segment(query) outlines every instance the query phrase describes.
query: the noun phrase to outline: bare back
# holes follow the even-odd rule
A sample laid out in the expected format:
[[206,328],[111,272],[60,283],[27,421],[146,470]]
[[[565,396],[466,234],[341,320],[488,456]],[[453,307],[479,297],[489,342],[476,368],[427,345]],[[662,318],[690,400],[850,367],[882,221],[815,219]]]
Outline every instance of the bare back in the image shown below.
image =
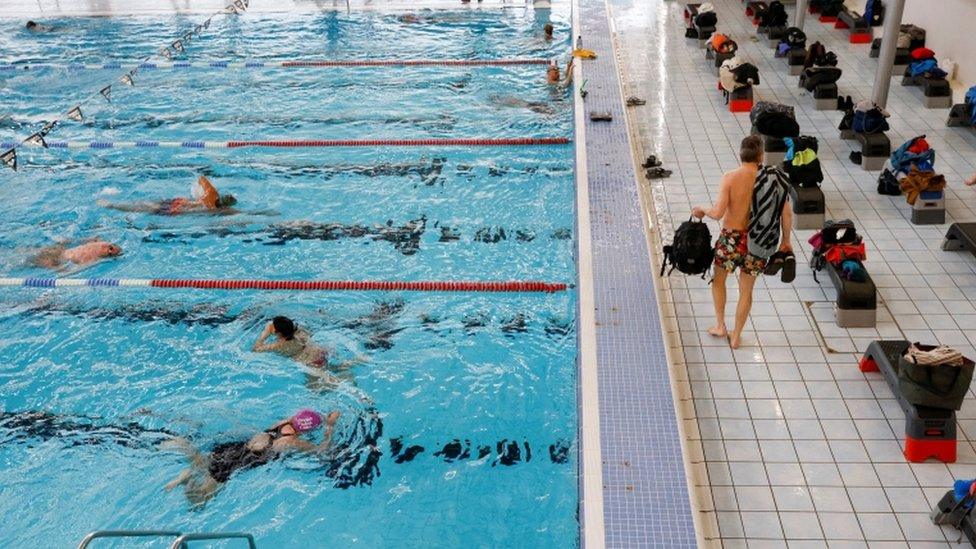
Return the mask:
[[719,194],[728,194],[720,198],[727,200],[727,208],[722,219],[723,228],[735,230],[746,230],[748,223],[753,191],[758,168],[757,164],[745,163],[738,168],[728,172],[723,177]]

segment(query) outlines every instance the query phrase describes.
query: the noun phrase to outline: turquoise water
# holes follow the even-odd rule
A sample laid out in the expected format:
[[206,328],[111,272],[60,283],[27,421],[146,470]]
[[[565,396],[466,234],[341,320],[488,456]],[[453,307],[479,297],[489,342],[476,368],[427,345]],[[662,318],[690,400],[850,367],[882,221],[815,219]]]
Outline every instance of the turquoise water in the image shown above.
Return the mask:
[[[0,547],[69,547],[95,529],[172,528],[185,531],[239,530],[253,533],[261,547],[355,546],[569,546],[577,544],[576,294],[496,294],[196,292],[181,290],[29,290],[0,288],[0,501]],[[123,246],[124,255],[89,268],[80,275],[131,278],[226,278],[424,280],[541,280],[572,283],[576,277],[572,147],[474,147],[66,151],[21,149],[20,172],[4,171],[0,205],[0,272],[5,276],[48,276],[24,261],[33,250],[56,240],[101,237]],[[571,101],[545,85],[542,66],[306,69],[191,69],[140,72],[135,88],[117,89],[112,101],[86,109],[87,121],[58,128],[51,140],[504,137],[571,137]],[[186,61],[228,60],[555,57],[568,49],[567,13],[523,9],[476,12],[422,12],[419,24],[378,13],[258,16],[219,20],[187,50]],[[336,440],[356,449],[375,438],[379,462],[366,466],[368,450],[327,460],[295,455],[235,475],[203,509],[189,506],[181,492],[161,489],[186,464],[182,456],[155,447],[172,434],[185,436],[204,449],[262,429],[302,407],[342,411]],[[175,18],[55,19],[56,33],[31,36],[13,22],[0,22],[0,62],[100,62],[138,59],[198,20]],[[112,71],[0,71],[0,141],[23,137],[113,76]],[[368,356],[337,391],[327,391],[310,381],[307,368],[279,356],[249,352],[264,324],[277,313],[293,317],[338,359]],[[188,195],[190,184],[201,173],[238,198],[242,215],[166,217],[106,210],[96,200],[137,201]],[[563,40],[551,45],[537,38],[550,16]],[[333,471],[336,462],[361,478],[351,483]],[[544,110],[513,106],[507,97],[544,104]],[[454,439],[471,452],[465,458],[450,452]],[[26,411],[45,411],[44,422],[24,420]]]

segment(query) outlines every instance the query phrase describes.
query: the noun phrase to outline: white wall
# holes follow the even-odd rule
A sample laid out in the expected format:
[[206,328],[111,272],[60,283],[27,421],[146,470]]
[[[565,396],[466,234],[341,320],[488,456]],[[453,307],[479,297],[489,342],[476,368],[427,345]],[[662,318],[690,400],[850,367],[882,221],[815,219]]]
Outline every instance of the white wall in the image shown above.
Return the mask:
[[[955,78],[964,89],[976,85],[976,56],[973,51],[976,46],[976,32],[973,27],[976,23],[976,0],[905,0],[905,11],[901,22],[915,24],[927,30],[926,46],[934,51],[938,59],[951,58],[957,65]],[[878,36],[881,31],[877,30]]]

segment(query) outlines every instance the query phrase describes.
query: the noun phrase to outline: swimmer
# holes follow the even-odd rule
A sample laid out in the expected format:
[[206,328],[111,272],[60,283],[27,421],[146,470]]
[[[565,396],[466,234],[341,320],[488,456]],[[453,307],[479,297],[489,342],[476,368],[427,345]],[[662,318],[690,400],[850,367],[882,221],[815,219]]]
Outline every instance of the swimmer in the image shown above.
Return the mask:
[[560,71],[557,63],[553,62],[548,66],[546,78],[548,84],[556,86],[569,86],[572,80],[573,66],[573,62],[571,59],[566,68],[565,77],[560,79]]
[[[306,330],[297,326],[293,320],[284,316],[276,316],[266,326],[261,334],[252,347],[252,352],[273,352],[291,358],[300,363],[317,368],[328,368],[334,371],[341,371],[347,369],[351,366],[365,361],[365,357],[360,357],[331,366],[328,361],[329,350],[311,341],[311,334]],[[276,337],[275,341],[269,343],[265,342],[273,333]]]
[[57,270],[65,270],[71,264],[80,267],[89,266],[105,258],[120,256],[122,249],[117,245],[96,238],[80,245],[68,248],[65,242],[42,248],[32,259],[32,265]]
[[544,38],[547,42],[553,40],[554,36],[553,37],[554,29],[552,23],[546,23],[544,27]]
[[537,113],[550,115],[555,114],[556,109],[547,103],[543,102],[531,102],[512,96],[505,95],[501,96],[497,95],[493,95],[488,98],[497,105],[506,107],[523,108],[530,110]]
[[281,421],[245,440],[239,440],[217,444],[209,453],[202,453],[183,437],[175,437],[162,443],[161,448],[181,451],[190,460],[190,465],[164,487],[168,491],[183,485],[186,497],[194,505],[202,505],[212,498],[235,471],[253,468],[263,465],[290,451],[321,454],[329,450],[335,425],[340,415],[339,411],[332,411],[325,419],[325,432],[323,442],[316,444],[300,438],[319,427],[323,422],[322,415],[312,410],[304,408],[291,417]]
[[200,194],[200,198],[188,198],[182,197],[152,202],[120,203],[113,203],[103,200],[96,201],[101,206],[126,212],[140,212],[170,216],[193,213],[198,213],[222,215],[232,215],[240,212],[232,207],[238,202],[232,194],[220,195],[208,178],[204,176],[199,176],[193,194]]
[[26,25],[26,29],[32,32],[49,32],[54,31],[52,27],[45,25],[39,24],[33,21],[28,21]]
[[404,14],[400,16],[399,15],[398,20],[403,23],[418,23],[420,20],[418,16],[414,14]]

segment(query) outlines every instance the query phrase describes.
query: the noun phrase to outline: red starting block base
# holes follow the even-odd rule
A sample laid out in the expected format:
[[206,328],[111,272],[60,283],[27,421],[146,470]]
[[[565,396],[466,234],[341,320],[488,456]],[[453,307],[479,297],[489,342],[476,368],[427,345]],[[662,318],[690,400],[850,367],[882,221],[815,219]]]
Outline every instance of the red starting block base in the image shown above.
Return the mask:
[[867,44],[871,43],[873,39],[873,35],[869,32],[865,32],[861,33],[851,33],[849,38],[849,42],[853,44]]
[[861,372],[876,372],[880,371],[876,363],[873,358],[867,357],[862,357],[859,362],[859,368]]
[[834,23],[838,20],[836,16],[827,16],[821,15],[819,19],[820,23]]
[[957,449],[956,440],[919,440],[906,436],[904,455],[908,461],[918,463],[933,458],[945,463],[955,463],[957,455]]
[[753,17],[754,13],[755,12],[751,9],[753,8],[747,6],[745,10],[745,15],[748,17]]
[[843,21],[839,19],[838,18],[835,22],[834,27],[836,29],[850,29],[849,25]]
[[734,113],[741,112],[750,112],[753,106],[753,101],[750,97],[750,99],[731,99],[729,102],[729,111]]

